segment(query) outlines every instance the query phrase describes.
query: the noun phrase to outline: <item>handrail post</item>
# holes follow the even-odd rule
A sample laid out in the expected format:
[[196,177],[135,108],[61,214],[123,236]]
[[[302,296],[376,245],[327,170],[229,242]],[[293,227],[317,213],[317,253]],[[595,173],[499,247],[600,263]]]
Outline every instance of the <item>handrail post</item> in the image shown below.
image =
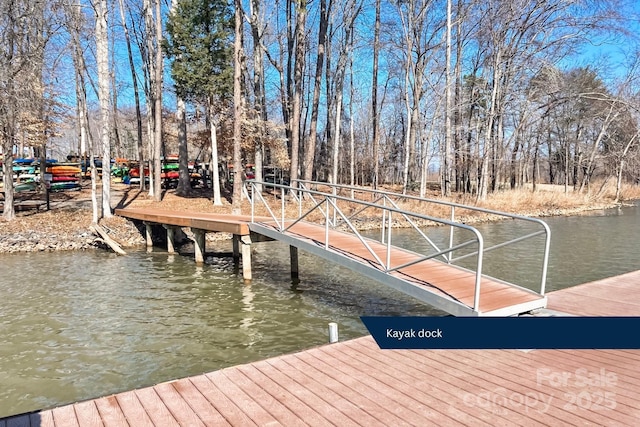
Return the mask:
[[386,208],[386,196],[382,198],[383,204],[383,214],[382,218],[381,237],[381,243],[385,243],[385,236],[386,216],[387,213]]
[[329,205],[330,203],[328,198],[325,198],[326,202],[326,207],[325,228],[325,249],[327,249],[328,251],[329,245]]
[[[450,250],[453,246],[454,231],[454,227],[450,225],[449,242],[449,248]],[[455,222],[455,206],[451,206],[451,222]],[[453,251],[450,251],[448,255],[448,263],[450,263],[453,258]]]
[[[332,223],[334,227],[337,225],[337,219],[335,206],[336,200],[334,196],[333,203],[333,207],[334,205],[332,212],[333,212],[333,216]],[[332,194],[335,196],[337,195],[337,187],[333,186]]]
[[392,213],[393,212],[389,211],[388,218],[389,223],[387,229],[386,260],[386,264],[385,269],[387,272],[390,268],[391,250],[391,236],[392,222],[391,224]]
[[285,227],[285,204],[284,191],[284,187],[280,187],[281,191],[281,219],[282,221],[281,226],[283,230]]
[[304,195],[304,189],[306,189],[305,185],[302,183],[298,183],[299,189],[300,187],[300,191],[298,194],[298,218],[302,217],[302,202]]
[[482,274],[483,252],[484,248],[482,235],[476,230],[475,231],[478,243],[478,255],[477,266],[475,287],[473,309],[475,312],[479,312],[479,308],[480,290]]
[[541,222],[546,233],[544,254],[543,257],[543,262],[541,280],[541,287],[540,294],[544,296],[545,292],[547,271],[548,267],[548,262],[550,247],[550,230],[548,226],[545,222]]
[[255,189],[255,185],[254,183],[250,183],[251,187],[251,222],[253,223],[255,222],[254,218],[255,204],[255,197],[254,193]]

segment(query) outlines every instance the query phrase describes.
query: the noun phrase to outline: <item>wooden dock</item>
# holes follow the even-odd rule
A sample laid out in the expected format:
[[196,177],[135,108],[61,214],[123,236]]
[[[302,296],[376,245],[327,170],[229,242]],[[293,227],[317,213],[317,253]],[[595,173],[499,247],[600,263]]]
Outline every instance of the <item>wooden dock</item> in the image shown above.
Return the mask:
[[167,251],[173,254],[175,245],[174,238],[177,227],[189,227],[194,235],[195,262],[204,263],[206,245],[206,232],[220,232],[233,234],[233,255],[235,259],[239,258],[241,253],[242,258],[243,278],[248,281],[252,279],[250,246],[251,242],[251,233],[249,229],[250,216],[190,212],[170,211],[155,209],[116,209],[116,215],[145,222],[146,228],[146,243],[148,247],[152,247],[152,224],[164,226],[167,233]]
[[[414,425],[535,426],[564,425],[633,426],[640,420],[640,351],[586,350],[380,350],[370,336],[323,346],[254,363],[232,367],[209,373],[62,407],[0,420],[0,427],[25,426],[275,426],[391,426]],[[640,316],[640,271],[549,293],[549,309],[572,315]]]
[[[146,237],[147,245],[152,246],[151,224],[163,225],[167,231],[168,251],[173,252],[173,238],[176,227],[189,227],[194,234],[195,262],[204,262],[206,232],[227,232],[234,236],[234,257],[238,259],[241,245],[243,278],[247,281],[252,280],[250,244],[257,240],[280,240],[290,245],[292,276],[298,277],[297,249],[301,249],[358,272],[446,312],[458,316],[507,316],[520,314],[546,306],[547,300],[545,296],[522,287],[485,276],[481,276],[479,290],[476,294],[476,272],[434,260],[424,260],[424,256],[399,247],[389,246],[372,239],[362,239],[355,235],[309,222],[288,220],[283,223],[290,225],[285,232],[279,230],[277,223],[269,218],[253,218],[245,216],[169,211],[153,209],[116,209],[116,215],[142,221],[147,225]],[[382,266],[378,260],[388,260],[389,266]]]

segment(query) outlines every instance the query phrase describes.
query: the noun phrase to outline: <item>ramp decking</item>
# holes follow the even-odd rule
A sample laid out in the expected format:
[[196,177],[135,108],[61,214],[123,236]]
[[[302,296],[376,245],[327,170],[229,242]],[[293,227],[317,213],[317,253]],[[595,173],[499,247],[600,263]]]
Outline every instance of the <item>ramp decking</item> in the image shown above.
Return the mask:
[[[385,272],[367,247],[353,234],[332,230],[327,231],[324,226],[305,222],[297,222],[284,233],[277,230],[273,222],[262,221],[249,225],[252,231],[277,239],[352,269],[456,316],[482,315],[487,316],[510,316],[545,307],[547,298],[523,288],[484,276],[481,281],[479,302],[480,306],[478,311],[473,311],[476,273],[442,262],[431,260],[422,261],[389,273]],[[404,249],[391,246],[389,257],[391,269],[420,260],[423,256]],[[367,244],[380,259],[387,258],[387,246],[373,240],[367,240]],[[326,247],[327,238],[331,245]]]

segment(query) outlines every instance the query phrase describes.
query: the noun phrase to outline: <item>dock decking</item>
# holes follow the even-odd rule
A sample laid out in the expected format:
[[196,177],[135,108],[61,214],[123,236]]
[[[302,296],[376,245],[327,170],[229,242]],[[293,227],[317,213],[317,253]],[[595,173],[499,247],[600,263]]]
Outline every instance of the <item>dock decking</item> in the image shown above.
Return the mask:
[[[323,346],[254,363],[232,367],[209,373],[62,407],[0,420],[0,427],[23,426],[272,426],[278,425],[353,426],[450,425],[507,426],[587,425],[632,426],[640,419],[640,351],[584,350],[380,350],[370,336]],[[555,292],[549,293],[549,308],[575,315],[640,316],[640,271]]]

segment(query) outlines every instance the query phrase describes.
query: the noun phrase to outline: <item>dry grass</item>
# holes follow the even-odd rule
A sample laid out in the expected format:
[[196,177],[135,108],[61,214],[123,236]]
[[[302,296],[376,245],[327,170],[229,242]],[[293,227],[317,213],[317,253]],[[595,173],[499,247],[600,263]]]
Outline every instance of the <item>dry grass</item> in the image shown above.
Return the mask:
[[[588,194],[579,194],[572,191],[565,194],[563,186],[541,186],[537,192],[525,188],[498,192],[488,196],[486,200],[477,205],[484,208],[505,212],[539,217],[576,214],[586,211],[614,206],[615,182],[593,184]],[[31,211],[20,213],[14,221],[5,221],[0,218],[0,234],[39,232],[64,235],[86,232],[91,222],[90,189],[77,192],[53,195],[52,211],[38,213]],[[112,204],[121,207],[150,207],[169,210],[206,212],[231,214],[231,203],[225,198],[222,206],[214,206],[209,191],[198,190],[190,197],[178,197],[172,189],[166,192],[161,202],[156,202],[143,191],[119,184],[113,184]],[[401,209],[439,218],[450,218],[451,207],[421,201],[409,200],[397,201]],[[380,225],[381,209],[369,208],[359,214],[360,207],[346,202],[339,202],[340,209],[348,215],[358,213],[356,224],[359,228],[371,228]],[[100,223],[121,236],[135,234],[136,230],[129,222],[121,218],[113,218]],[[496,219],[494,216],[457,208],[456,220],[471,223]],[[623,188],[621,200],[640,200],[640,186],[627,185]],[[277,217],[281,215],[281,200],[279,196],[265,195]],[[476,205],[475,196],[457,195],[448,201],[469,205]],[[286,203],[286,217],[298,217],[298,206],[294,203]],[[308,218],[312,220],[322,220],[323,212],[317,208]],[[252,212],[246,199],[241,206],[241,214],[248,215]],[[268,211],[259,204],[255,215],[268,216]],[[303,206],[303,212],[309,210],[314,204],[306,199]],[[360,193],[358,198],[372,202],[370,194]],[[436,200],[443,200],[434,190],[427,196]],[[394,219],[395,225],[403,225],[397,215]]]

